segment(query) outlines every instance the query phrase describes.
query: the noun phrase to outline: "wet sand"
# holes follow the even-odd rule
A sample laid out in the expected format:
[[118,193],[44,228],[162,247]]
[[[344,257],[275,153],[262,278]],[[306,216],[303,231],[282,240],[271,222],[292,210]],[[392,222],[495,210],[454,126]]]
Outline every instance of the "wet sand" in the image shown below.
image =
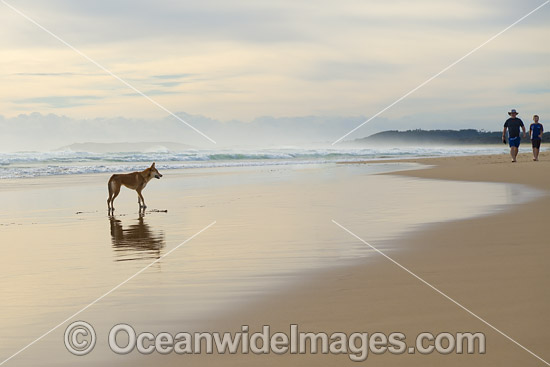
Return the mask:
[[[150,208],[169,212],[150,212],[142,219],[136,213],[134,193],[127,191],[118,199],[116,218],[109,218],[104,208],[106,175],[97,175],[5,181],[0,194],[7,211],[1,215],[4,270],[2,316],[2,355],[7,354],[59,322],[216,219],[217,224],[76,318],[92,322],[99,336],[97,348],[87,357],[70,356],[61,342],[66,324],[9,363],[20,366],[43,365],[179,365],[270,366],[357,365],[345,355],[187,355],[117,356],[106,349],[106,334],[115,323],[127,322],[140,331],[239,331],[242,325],[250,325],[251,333],[267,323],[275,331],[288,331],[290,323],[299,324],[300,331],[404,333],[412,340],[419,332],[485,331],[487,338],[487,355],[370,355],[365,363],[377,366],[409,365],[484,366],[541,366],[540,362],[333,224],[333,218],[542,357],[548,359],[549,292],[548,247],[543,228],[548,221],[549,154],[544,153],[540,162],[528,162],[525,155],[513,167],[506,156],[412,160],[435,167],[419,170],[396,161],[389,168],[379,163],[313,167],[236,169],[207,171],[165,172],[165,179],[153,182],[144,195]],[[468,181],[492,182],[496,184],[477,184]],[[396,174],[384,171],[406,169]],[[534,195],[527,186],[538,190]]]
[[[512,164],[507,155],[406,160],[431,165],[432,169],[398,172],[400,176],[441,180],[500,182],[520,184],[544,190],[544,195],[529,203],[509,206],[505,211],[493,215],[432,225],[397,239],[371,243],[394,259],[545,360],[550,361],[550,313],[550,246],[546,229],[550,222],[550,153],[542,153],[540,162],[531,162],[529,154],[521,154],[518,163]],[[264,299],[243,310],[212,322],[211,330],[238,331],[243,323],[256,330],[266,323],[277,331],[288,331],[290,323],[296,323],[303,331],[348,332],[361,331],[390,333],[396,331],[406,333],[408,342],[422,332],[484,332],[487,339],[487,353],[482,355],[432,354],[370,355],[364,363],[351,362],[346,355],[296,355],[176,356],[157,360],[165,365],[175,365],[184,361],[200,366],[222,365],[227,366],[331,366],[335,365],[406,366],[540,366],[545,364],[380,255],[371,257],[358,264],[319,273],[304,280],[292,289]],[[360,225],[350,225],[349,229],[365,240],[370,242],[369,233]],[[343,240],[349,240],[349,234],[335,227]]]

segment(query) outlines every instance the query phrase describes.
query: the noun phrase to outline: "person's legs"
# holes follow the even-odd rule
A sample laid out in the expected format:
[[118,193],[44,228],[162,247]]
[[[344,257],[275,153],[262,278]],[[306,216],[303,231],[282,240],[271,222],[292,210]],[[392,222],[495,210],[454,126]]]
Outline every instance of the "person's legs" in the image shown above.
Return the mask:
[[518,153],[518,148],[514,146],[515,147],[511,147],[511,152],[512,162],[516,162]]
[[533,155],[533,159],[534,161],[538,161],[538,156],[539,156],[541,140],[539,139],[534,139],[533,141],[532,139]]
[[520,142],[521,142],[520,137],[515,137],[513,138],[509,138],[510,153],[512,158],[512,162],[516,162],[517,156],[518,155]]

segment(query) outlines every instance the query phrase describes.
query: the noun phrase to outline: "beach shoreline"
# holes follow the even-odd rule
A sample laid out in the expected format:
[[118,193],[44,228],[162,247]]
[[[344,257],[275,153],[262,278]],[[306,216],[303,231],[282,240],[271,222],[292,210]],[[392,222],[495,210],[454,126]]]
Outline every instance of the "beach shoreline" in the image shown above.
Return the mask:
[[[550,358],[547,346],[550,342],[546,327],[550,322],[547,310],[550,304],[548,259],[550,254],[542,229],[549,219],[546,209],[550,204],[550,153],[542,153],[540,162],[531,162],[527,154],[520,155],[517,163],[511,164],[507,155],[409,159],[399,161],[431,165],[428,169],[410,170],[383,174],[440,180],[510,183],[533,187],[544,193],[536,200],[511,206],[508,210],[486,216],[432,224],[397,239],[373,244],[401,264],[546,361]],[[388,353],[369,357],[367,364],[377,366],[392,366],[399,362],[411,366],[437,365],[456,366],[541,366],[540,360],[383,257],[379,256],[359,260],[356,264],[315,272],[303,278],[296,284],[222,318],[214,318],[206,330],[239,331],[241,325],[250,325],[250,329],[259,331],[262,325],[270,325],[272,330],[287,332],[290,324],[298,324],[301,330],[316,332],[403,332],[410,339],[422,332],[483,332],[487,339],[487,353],[470,355],[412,354],[392,355]],[[222,363],[226,366],[279,366],[358,365],[345,355],[265,355],[239,354],[230,356],[224,355],[192,356],[184,357],[198,366]],[[174,366],[182,357],[158,359]],[[360,228],[348,228],[365,240],[370,241]],[[335,226],[345,240],[350,235]],[[378,161],[365,161],[374,165]]]
[[[488,351],[485,355],[371,355],[366,363],[381,366],[403,363],[410,365],[540,365],[533,357],[374,251],[331,221],[336,221],[442,291],[543,357],[548,338],[544,335],[549,299],[546,284],[549,276],[545,262],[548,255],[543,236],[537,236],[533,227],[549,219],[544,210],[549,203],[548,153],[542,153],[540,162],[529,162],[525,153],[516,164],[509,163],[506,155],[429,158],[308,166],[175,171],[147,189],[145,198],[153,209],[169,211],[137,217],[133,192],[122,192],[114,219],[103,212],[106,174],[96,174],[9,180],[0,192],[7,206],[2,240],[11,243],[3,259],[14,281],[5,299],[17,317],[6,324],[14,324],[46,298],[51,298],[41,317],[33,320],[41,330],[72,312],[170,249],[215,219],[218,224],[173,254],[80,317],[92,323],[101,337],[116,323],[129,322],[141,331],[204,331],[237,332],[249,324],[251,333],[268,324],[273,332],[288,332],[291,323],[308,332],[403,332],[409,341],[420,332],[485,332]],[[269,366],[358,365],[345,354],[335,355],[313,354],[155,355],[145,358],[136,352],[118,359],[103,342],[83,364],[112,363],[119,365],[180,365],[183,360],[194,365]],[[61,342],[62,327],[20,359],[20,365],[36,365],[37,357],[49,351],[57,366],[74,364]],[[32,336],[24,327],[19,335],[21,345]],[[521,231],[505,231],[515,222]],[[50,271],[50,258],[59,270]]]

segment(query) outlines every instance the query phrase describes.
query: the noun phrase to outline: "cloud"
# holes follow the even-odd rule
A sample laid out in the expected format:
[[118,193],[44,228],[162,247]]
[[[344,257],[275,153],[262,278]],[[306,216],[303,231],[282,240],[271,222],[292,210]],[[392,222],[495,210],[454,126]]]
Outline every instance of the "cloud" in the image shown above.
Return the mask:
[[518,90],[519,93],[526,94],[550,94],[550,88],[546,87],[527,86],[524,88],[522,88]]
[[169,74],[153,75],[152,78],[161,79],[175,79],[177,80],[193,76],[195,76],[195,74],[181,73],[179,74]]
[[[110,118],[78,119],[53,114],[45,115],[38,113],[24,114],[10,118],[0,118],[0,144],[2,151],[25,150],[50,150],[73,143],[94,142],[112,143],[117,142],[154,142],[165,141],[181,143],[208,149],[228,147],[240,147],[263,148],[287,146],[319,146],[329,148],[332,142],[366,120],[370,116],[289,116],[285,117],[263,116],[248,122],[236,120],[224,122],[208,117],[181,112],[177,115],[218,142],[215,146],[172,116],[156,119],[114,117]],[[507,115],[510,106],[502,104],[467,109],[462,114],[450,115],[444,111],[437,111],[432,113],[420,112],[394,119],[377,117],[359,131],[345,139],[350,140],[386,130],[404,130],[420,128],[429,129],[441,129],[443,121],[447,129],[475,128],[491,131],[499,130]],[[532,112],[525,106],[512,106],[520,109],[527,116]],[[489,116],[486,111],[488,107],[491,111]]]
[[151,83],[162,87],[174,87],[182,84],[182,82],[161,82],[159,83]]
[[364,62],[349,60],[321,60],[312,64],[310,69],[301,75],[304,78],[318,81],[341,80],[366,80],[375,75],[394,73],[403,68],[401,66],[391,61],[384,62],[374,60],[362,61]]
[[37,104],[38,105],[44,105],[55,108],[67,108],[86,105],[98,100],[102,99],[102,97],[91,95],[87,96],[55,96],[35,97],[16,100],[13,101],[14,103],[22,105],[34,105],[29,108],[38,108]]
[[[154,96],[168,95],[175,94],[180,94],[179,92],[175,91],[164,90],[154,89],[149,89],[151,90],[146,90],[142,91],[144,94],[151,97]],[[138,93],[125,93],[124,96],[135,97],[143,97]]]
[[[220,121],[235,120],[263,124],[256,116],[371,116],[539,5],[538,1],[489,0],[445,1],[438,0],[400,1],[343,0],[336,3],[326,0],[311,2],[282,1],[206,0],[201,2],[160,0],[155,2],[140,0],[78,2],[66,0],[39,1],[21,0],[14,5],[172,111],[191,111],[196,115],[208,115]],[[0,16],[4,31],[2,60],[3,87],[0,91],[0,111],[8,116],[30,111],[59,114],[59,110],[75,119],[122,116],[158,122],[165,113],[9,9],[4,9]],[[480,107],[479,116],[491,116],[493,105],[523,105],[543,112],[548,110],[542,91],[550,84],[546,61],[550,56],[547,42],[549,6],[531,16],[402,102],[384,113],[383,117],[396,122],[400,118],[446,111],[449,116]]]
[[82,44],[125,41],[162,36],[167,36],[173,39],[177,36],[185,35],[186,37],[205,40],[214,37],[218,39],[237,39],[255,42],[275,42],[294,39],[297,35],[293,29],[295,24],[288,19],[290,14],[286,9],[271,5],[267,2],[232,1],[180,2],[161,0],[155,2],[122,0],[116,1],[99,0],[92,2],[76,2],[68,0],[53,0],[47,6],[37,1],[19,1],[16,7],[30,14],[36,14],[42,22],[64,35],[79,35],[74,38]]
[[18,72],[20,73],[13,73],[13,75],[22,76],[70,76],[79,75],[79,74],[68,72],[56,72],[58,73],[52,72],[47,73],[45,72],[26,72],[28,73],[22,72]]
[[268,116],[261,117],[249,122],[235,120],[227,122],[222,122],[205,116],[177,113],[183,119],[216,140],[218,144],[214,146],[184,124],[171,116],[158,119],[140,119],[119,117],[90,119],[78,119],[52,114],[31,113],[9,118],[0,118],[0,144],[2,151],[19,150],[49,150],[77,142],[140,142],[171,141],[210,149],[235,146],[262,147],[298,145],[309,145],[320,142],[328,146],[328,141],[335,136],[343,134],[365,118],[364,116],[304,116],[279,118]]

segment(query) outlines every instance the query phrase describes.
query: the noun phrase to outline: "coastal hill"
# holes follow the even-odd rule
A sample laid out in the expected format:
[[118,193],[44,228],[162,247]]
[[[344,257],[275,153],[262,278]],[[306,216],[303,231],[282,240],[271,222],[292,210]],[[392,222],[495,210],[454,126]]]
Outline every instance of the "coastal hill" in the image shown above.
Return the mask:
[[[490,132],[472,129],[458,130],[426,130],[416,129],[418,130],[397,131],[393,130],[389,131],[380,132],[364,138],[354,140],[349,143],[364,145],[365,144],[373,144],[380,145],[389,143],[394,144],[402,144],[442,145],[473,145],[496,144],[501,144],[502,131]],[[550,142],[550,133],[546,132],[543,136],[543,142]]]

